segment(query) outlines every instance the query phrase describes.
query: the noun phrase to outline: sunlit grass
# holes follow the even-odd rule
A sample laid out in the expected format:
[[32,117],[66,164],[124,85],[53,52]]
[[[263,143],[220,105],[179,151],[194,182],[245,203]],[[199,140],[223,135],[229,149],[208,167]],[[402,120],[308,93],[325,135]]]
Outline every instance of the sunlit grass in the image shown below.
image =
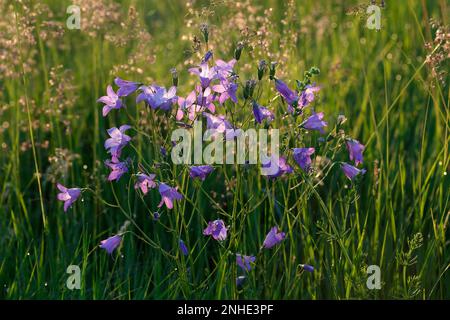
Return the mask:
[[[120,1],[117,10],[100,12],[110,24],[100,26],[93,37],[89,23],[83,31],[65,29],[66,8],[72,1],[45,1],[55,14],[52,20],[61,23],[65,33],[52,37],[42,23],[50,19],[41,12],[31,24],[43,27],[30,29],[36,41],[17,44],[19,56],[3,41],[0,45],[23,63],[6,62],[9,69],[0,76],[0,148],[0,213],[0,297],[10,299],[152,299],[175,298],[218,299],[230,298],[299,299],[393,298],[448,299],[450,295],[449,278],[448,228],[450,212],[449,171],[450,119],[448,75],[438,82],[425,60],[427,55],[442,49],[431,42],[436,31],[428,23],[430,17],[448,24],[448,4],[444,1],[403,1],[401,5],[391,1],[382,12],[382,30],[365,29],[365,18],[346,14],[357,1],[298,1],[290,5],[275,0],[237,6],[234,2],[197,3],[189,6],[183,1]],[[171,210],[162,210],[159,222],[152,217],[161,198],[154,189],[144,199],[134,189],[134,180],[127,177],[116,183],[109,183],[103,162],[108,156],[103,147],[107,129],[134,120],[141,123],[147,135],[133,133],[133,156],[144,162],[165,162],[159,151],[161,145],[168,146],[171,126],[161,113],[142,112],[129,97],[127,112],[113,112],[106,118],[101,117],[101,105],[96,102],[116,76],[135,81],[171,86],[170,68],[176,67],[179,73],[179,90],[184,96],[191,90],[194,79],[186,69],[207,50],[203,42],[197,53],[193,46],[192,35],[202,38],[198,28],[200,22],[208,22],[212,29],[209,47],[219,59],[230,60],[238,41],[248,41],[239,64],[245,71],[240,82],[255,78],[258,60],[279,61],[278,76],[285,80],[303,79],[303,72],[316,65],[322,73],[314,79],[322,88],[316,110],[325,112],[331,131],[339,114],[348,119],[341,129],[366,145],[364,167],[369,171],[354,189],[340,172],[339,166],[330,167],[322,185],[298,175],[270,182],[253,169],[225,165],[203,183],[190,181],[185,167],[172,165],[160,172],[164,179],[176,181],[186,198]],[[201,235],[207,221],[224,217],[236,232],[230,240],[221,245]],[[90,189],[66,214],[56,199],[56,182]],[[257,262],[241,291],[235,287],[236,268],[234,252],[257,255]],[[131,221],[120,250],[110,256],[98,247],[100,241],[118,232],[126,220]],[[257,254],[268,230],[277,223],[288,233],[285,241],[275,249]],[[7,10],[19,14],[14,22],[2,17],[1,30],[14,23],[4,37],[27,33],[21,28],[29,16],[18,3]],[[82,289],[72,291],[66,288],[66,268],[73,263],[82,269]],[[382,290],[367,290],[367,265],[380,265]],[[282,118],[282,105],[279,98],[271,103],[277,111],[276,125],[289,135],[290,130]],[[266,77],[262,83],[265,101],[275,96],[274,84]],[[191,252],[187,258],[181,255],[177,245],[181,236]],[[51,69],[61,65],[70,75],[63,73],[53,81]],[[302,272],[298,265],[307,263],[316,267],[313,273]],[[136,7],[137,19],[127,19],[130,5]],[[251,108],[232,111],[244,117],[251,114]],[[130,21],[138,21],[144,33],[137,32]],[[239,32],[240,23],[249,25],[249,32]],[[291,137],[287,145],[294,148],[298,142]],[[110,36],[124,39],[123,46]],[[440,68],[448,70],[448,58]],[[317,136],[303,137],[313,141]]]

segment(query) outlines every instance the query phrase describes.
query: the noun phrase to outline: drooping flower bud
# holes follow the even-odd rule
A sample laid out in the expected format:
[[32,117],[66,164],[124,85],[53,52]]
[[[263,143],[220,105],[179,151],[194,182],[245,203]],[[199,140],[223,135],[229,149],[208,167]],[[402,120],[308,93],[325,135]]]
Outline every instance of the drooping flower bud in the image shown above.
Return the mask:
[[308,272],[314,272],[314,267],[310,265],[306,264],[301,264],[300,267],[304,270]]

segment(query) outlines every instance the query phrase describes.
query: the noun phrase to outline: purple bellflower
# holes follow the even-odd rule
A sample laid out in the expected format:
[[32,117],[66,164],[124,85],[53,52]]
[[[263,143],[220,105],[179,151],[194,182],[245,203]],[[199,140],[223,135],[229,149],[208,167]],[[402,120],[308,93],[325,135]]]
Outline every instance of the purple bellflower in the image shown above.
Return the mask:
[[277,178],[285,174],[289,174],[293,172],[293,171],[292,167],[288,164],[285,158],[281,156],[280,157],[274,156],[276,155],[272,155],[262,163],[262,170],[263,174],[269,178],[274,179],[272,178]]
[[342,163],[341,166],[342,169],[345,175],[348,179],[353,180],[359,175],[361,174],[362,175],[366,173],[366,170],[364,169],[359,169],[351,165],[346,163]]
[[122,97],[127,96],[135,92],[141,85],[140,83],[124,80],[118,77],[116,77],[114,81],[115,83],[119,88],[117,92],[117,96]]
[[196,101],[193,105],[192,103],[188,108],[187,106],[188,112],[188,116],[189,120],[194,121],[196,118],[198,113],[200,113],[204,111],[207,106],[211,112],[215,112],[215,107],[213,103],[214,96],[212,94],[210,86],[205,89],[204,90],[201,86],[197,86],[196,89],[197,94]]
[[222,105],[226,100],[231,99],[234,103],[238,103],[238,98],[237,100],[236,94],[238,87],[238,85],[228,79],[224,79],[226,80],[222,80],[220,84],[212,86],[212,90],[217,93],[219,94],[218,102]]
[[153,109],[160,109],[164,111],[169,111],[173,104],[177,102],[176,89],[175,85],[171,87],[167,91],[166,88],[154,85],[152,86],[141,86],[140,89],[142,92],[137,96],[136,103],[144,101]]
[[173,203],[174,201],[183,199],[183,196],[177,190],[177,188],[174,188],[169,186],[164,183],[160,183],[159,188],[159,192],[162,198],[162,199],[158,207],[162,207],[164,203],[168,209],[172,209],[173,207]]
[[108,85],[107,90],[107,95],[101,97],[96,101],[104,104],[104,106],[102,111],[102,115],[105,117],[112,109],[119,109],[123,107],[124,106],[118,95],[116,94],[111,86],[112,85]]
[[214,167],[213,167],[209,165],[203,165],[199,166],[194,166],[190,167],[190,177],[194,179],[197,178],[203,181],[204,180],[205,180],[208,175],[214,170]]
[[57,187],[61,192],[57,194],[57,199],[64,202],[64,212],[66,212],[79,197],[81,194],[81,190],[78,188],[67,188],[61,184],[57,183]]
[[110,137],[105,142],[104,146],[107,151],[114,157],[119,157],[123,148],[128,144],[131,139],[132,138],[125,134],[125,131],[132,127],[128,125],[123,125],[118,128],[114,127],[107,130]]
[[261,124],[264,119],[268,119],[268,122],[270,122],[274,120],[274,115],[269,109],[262,106],[253,101],[252,105],[253,109],[253,113],[255,118],[255,121]]
[[346,143],[349,154],[350,160],[354,161],[355,165],[362,164],[363,162],[363,156],[362,154],[365,148],[365,146],[361,144],[358,140],[353,139],[349,139]]
[[300,95],[298,105],[301,108],[307,107],[308,105],[314,101],[316,92],[320,91],[320,87],[313,85],[307,85],[305,89]]
[[282,81],[278,79],[275,80],[275,85],[276,89],[285,100],[287,103],[289,107],[288,111],[293,113],[294,109],[294,108],[298,106],[298,101],[299,99],[298,92],[290,89],[287,85],[287,84]]
[[184,98],[178,99],[179,108],[177,112],[176,118],[179,122],[184,116],[186,111],[188,115],[189,120],[194,121],[196,118],[198,113],[200,113],[207,109],[212,113],[215,113],[214,96],[211,91],[211,88],[202,89],[200,86],[197,86],[195,91],[191,92],[185,100]]
[[137,177],[137,181],[135,185],[135,189],[139,188],[145,196],[148,193],[149,189],[155,188],[157,186],[155,181],[154,180],[156,176],[157,175],[153,174],[148,175],[141,173],[139,173],[135,176]]
[[285,239],[285,233],[280,231],[278,227],[276,226],[274,227],[273,227],[267,235],[263,243],[263,247],[269,249],[278,244]]
[[318,130],[320,133],[324,134],[324,132],[323,128],[327,126],[327,122],[323,121],[324,113],[322,112],[318,112],[320,113],[315,113],[308,118],[303,122],[301,126],[306,129],[311,130]]
[[208,222],[208,224],[207,228],[203,230],[203,235],[210,236],[211,236],[216,240],[222,241],[226,239],[227,237],[227,228],[224,223],[223,220],[218,219],[218,220]]
[[119,235],[115,235],[101,241],[100,248],[104,249],[109,253],[107,254],[112,254],[112,253],[120,244],[122,240],[122,237]]
[[178,97],[178,101],[177,102],[179,107],[176,116],[176,120],[179,121],[184,117],[184,112],[187,110],[193,105],[196,100],[196,93],[194,89],[186,98],[180,97]]
[[111,160],[107,160],[105,161],[105,165],[107,166],[112,170],[109,175],[108,178],[109,181],[118,181],[121,177],[121,176],[127,172],[128,172],[127,161],[121,162],[117,157],[113,156]]
[[233,68],[235,64],[238,61],[235,59],[233,59],[228,62],[218,59],[217,61],[216,59],[216,66],[215,68],[219,78],[221,79],[225,79],[230,76],[233,72]]
[[216,68],[210,68],[208,64],[207,63],[203,63],[198,67],[191,68],[190,67],[189,72],[198,76],[199,76],[200,81],[202,88],[207,88],[213,80],[217,79],[218,75]]
[[216,135],[217,134],[225,134],[225,139],[228,140],[234,139],[235,137],[239,136],[240,132],[239,128],[238,130],[234,129],[232,125],[225,119],[225,116],[221,115],[215,116],[210,114],[206,112],[203,113],[207,120],[207,129],[211,130],[215,130]]
[[305,90],[300,93],[297,91],[292,90],[282,81],[276,78],[275,83],[276,89],[285,100],[289,107],[288,111],[293,112],[296,107],[301,109],[307,106],[314,101],[315,97],[315,93],[319,91],[320,87],[314,85],[310,85],[306,86]]
[[315,148],[294,148],[293,151],[293,157],[296,162],[301,168],[302,170],[306,172],[310,169],[312,161],[311,160],[311,155],[315,152]]
[[251,264],[255,262],[256,258],[255,256],[247,256],[239,254],[236,254],[236,262],[239,267],[243,270],[247,272],[249,272],[250,271],[252,266]]
[[207,108],[211,113],[215,113],[215,106],[214,104],[215,96],[216,95],[212,94],[212,91],[210,87],[204,89],[200,86],[196,86],[197,97],[197,101],[196,103],[198,107],[196,108],[200,108],[198,112],[203,111]]

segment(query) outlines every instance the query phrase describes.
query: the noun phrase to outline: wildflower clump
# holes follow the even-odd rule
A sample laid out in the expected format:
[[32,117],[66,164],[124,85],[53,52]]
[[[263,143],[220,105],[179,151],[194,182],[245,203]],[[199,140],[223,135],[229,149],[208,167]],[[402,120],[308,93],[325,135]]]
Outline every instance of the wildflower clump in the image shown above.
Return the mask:
[[[199,243],[212,239],[212,244],[224,249],[223,254],[236,256],[236,264],[244,275],[235,277],[238,288],[251,271],[256,268],[261,255],[276,251],[287,244],[288,228],[282,215],[271,217],[272,228],[268,231],[254,224],[250,227],[266,233],[265,239],[259,239],[259,249],[246,255],[239,253],[241,234],[247,223],[235,210],[231,211],[214,200],[215,190],[204,190],[202,186],[214,180],[214,186],[221,181],[218,177],[223,175],[227,181],[227,189],[233,197],[240,193],[238,181],[252,174],[252,165],[260,170],[261,178],[268,188],[276,189],[277,183],[284,184],[293,179],[313,183],[318,176],[322,181],[327,177],[316,173],[326,167],[329,173],[335,163],[341,168],[343,175],[356,185],[357,179],[367,171],[362,166],[365,146],[355,139],[346,135],[340,129],[345,119],[340,115],[333,130],[324,110],[319,110],[319,94],[323,89],[312,80],[321,73],[315,66],[304,73],[303,79],[292,82],[277,77],[276,62],[268,63],[264,60],[257,62],[255,78],[244,79],[239,73],[240,60],[245,52],[245,46],[237,44],[233,59],[219,59],[212,50],[207,50],[198,63],[187,68],[187,72],[196,80],[194,86],[185,90],[175,69],[170,70],[172,83],[168,86],[161,83],[144,83],[136,79],[124,79],[116,77],[113,84],[106,85],[106,94],[98,99],[103,117],[115,124],[107,130],[104,148],[108,158],[104,160],[105,167],[110,170],[106,179],[113,185],[124,186],[121,182],[128,179],[127,195],[134,190],[144,203],[157,227],[162,223],[164,211],[182,220],[187,207],[195,210],[201,194],[205,194],[221,216],[208,222],[207,217],[201,217],[203,237],[194,239],[183,235],[181,226],[166,229],[174,234],[174,248],[187,258],[201,251]],[[223,143],[236,144],[241,148],[250,147],[253,143],[240,140],[250,129],[257,129],[264,133],[267,129],[281,131],[282,141],[272,141],[272,149],[263,155],[263,149],[259,150],[260,160],[255,162],[235,163],[230,178],[224,156],[234,158],[234,151],[225,155],[211,147]],[[208,148],[214,149],[214,157],[198,156],[178,147],[178,142],[172,133],[180,129],[184,130],[183,142],[190,146],[192,133],[198,128],[201,132],[201,141],[210,141]],[[74,188],[70,189],[57,185],[61,192],[57,197],[64,202],[65,211],[73,204],[85,189]],[[122,243],[126,230],[102,241],[100,246],[110,254]],[[141,109],[154,126],[149,131],[139,126],[139,121],[132,116],[131,108]],[[206,44],[211,36],[207,25],[203,25],[201,31]],[[162,249],[144,234],[143,239],[153,247]],[[183,152],[186,161],[181,163],[173,159]],[[302,270],[313,272],[314,266],[302,264]],[[206,132],[202,134],[203,126],[195,125],[205,119]],[[116,198],[118,202],[114,207],[126,211]],[[352,165],[338,158],[349,159]],[[126,123],[122,119],[125,115],[128,119]],[[244,165],[245,170],[240,169],[240,165]]]

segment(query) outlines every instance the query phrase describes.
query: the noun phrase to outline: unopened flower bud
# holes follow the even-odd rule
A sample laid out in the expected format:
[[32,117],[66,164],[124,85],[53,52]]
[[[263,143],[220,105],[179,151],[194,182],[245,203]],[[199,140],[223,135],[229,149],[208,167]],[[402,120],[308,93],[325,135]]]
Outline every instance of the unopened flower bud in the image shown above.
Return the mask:
[[253,96],[254,89],[256,85],[256,81],[252,79],[248,80],[247,80],[245,85],[243,94],[245,99],[247,99]]
[[274,80],[275,76],[276,66],[277,66],[277,62],[271,62],[269,69],[269,74],[270,80]]
[[205,42],[206,43],[208,43],[209,39],[209,28],[208,24],[204,23],[203,22],[200,26],[200,30],[203,35]]
[[309,71],[311,74],[316,75],[320,74],[320,69],[316,67],[311,67]]
[[210,49],[205,55],[202,60],[202,63],[206,63],[207,62],[212,58],[213,54],[213,53]]
[[237,60],[239,60],[243,49],[244,47],[243,43],[241,42],[240,41],[237,45],[237,46],[234,52],[234,58]]
[[267,64],[265,60],[260,60],[258,66],[258,80],[261,80],[263,78]]
[[174,86],[178,86],[178,74],[176,68],[172,68],[170,71],[172,75],[172,82]]

